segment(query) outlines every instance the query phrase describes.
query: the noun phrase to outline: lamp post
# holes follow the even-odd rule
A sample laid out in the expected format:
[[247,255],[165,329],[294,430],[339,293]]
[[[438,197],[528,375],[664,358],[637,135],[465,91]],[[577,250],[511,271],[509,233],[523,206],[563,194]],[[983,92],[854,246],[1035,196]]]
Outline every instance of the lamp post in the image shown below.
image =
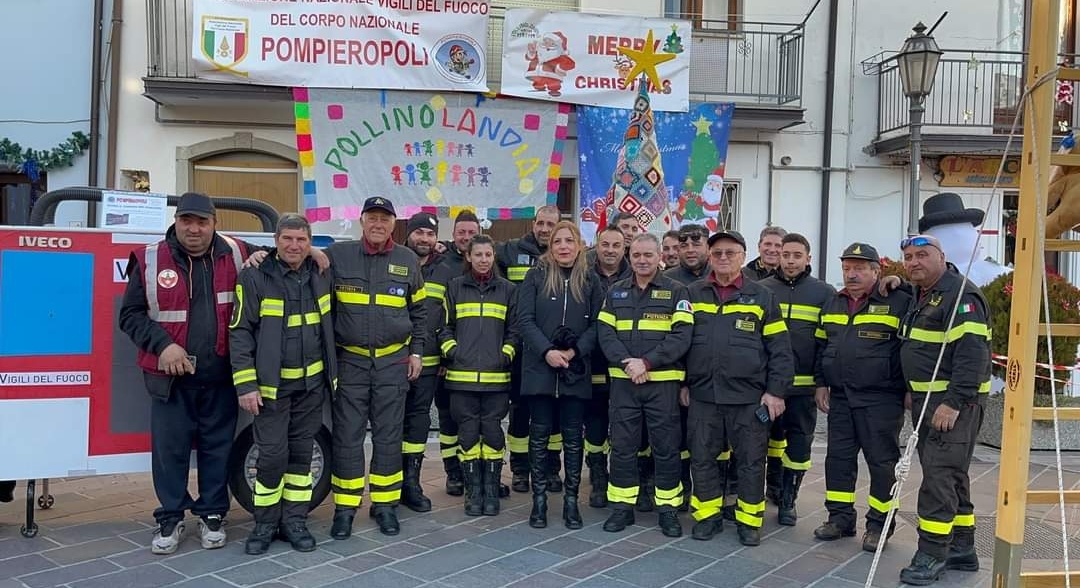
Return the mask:
[[939,62],[943,53],[932,36],[925,34],[926,26],[919,21],[913,28],[914,34],[907,39],[896,58],[904,94],[909,98],[911,163],[909,205],[908,236],[918,234],[920,169],[921,165],[921,130],[925,99],[932,91]]

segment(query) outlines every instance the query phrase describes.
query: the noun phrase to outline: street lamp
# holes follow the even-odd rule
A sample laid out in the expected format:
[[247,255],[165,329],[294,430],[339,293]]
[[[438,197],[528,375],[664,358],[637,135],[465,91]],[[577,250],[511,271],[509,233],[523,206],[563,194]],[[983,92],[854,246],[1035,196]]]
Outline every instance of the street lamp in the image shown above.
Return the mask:
[[939,62],[943,53],[932,36],[925,34],[926,26],[919,21],[913,28],[914,34],[908,38],[896,57],[903,90],[905,95],[909,98],[911,162],[908,233],[909,237],[918,233],[921,155],[921,130],[925,99],[932,91]]

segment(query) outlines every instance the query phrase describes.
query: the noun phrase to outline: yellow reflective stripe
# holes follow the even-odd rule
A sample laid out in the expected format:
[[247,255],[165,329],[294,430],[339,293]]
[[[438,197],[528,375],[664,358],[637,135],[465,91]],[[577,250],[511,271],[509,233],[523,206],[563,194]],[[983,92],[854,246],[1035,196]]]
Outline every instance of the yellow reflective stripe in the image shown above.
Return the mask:
[[427,298],[427,291],[425,287],[414,292],[411,296],[411,302],[414,304],[421,302]]
[[506,305],[495,303],[484,303],[482,315],[485,317],[505,320],[507,315],[508,309]]
[[786,448],[788,444],[786,438],[782,439],[775,439],[769,438],[767,446],[770,448],[777,448],[782,449]]
[[495,303],[459,303],[455,305],[454,311],[456,319],[469,318],[493,318],[505,320],[508,310],[506,305]]
[[[667,370],[657,370],[648,372],[648,381],[683,381],[685,378],[685,370],[669,369]],[[608,373],[610,377],[622,379],[630,379],[628,375],[621,368],[613,367],[608,367]]]
[[471,461],[481,459],[482,455],[481,444],[478,443],[470,448],[460,448],[459,457],[461,461]]
[[591,377],[591,383],[595,385],[602,385],[608,382],[606,375],[602,374],[593,374]]
[[987,380],[981,384],[976,393],[983,394],[988,394],[991,390],[991,381]]
[[502,352],[506,355],[512,360],[513,360],[516,354],[516,350],[514,346],[509,344],[504,344],[502,347]]
[[738,304],[727,304],[723,306],[722,313],[723,314],[747,313],[755,315],[759,320],[763,319],[765,311],[760,305]]
[[278,503],[281,499],[284,487],[284,480],[275,488],[268,488],[256,479],[253,498],[255,506],[271,506]]
[[458,443],[459,439],[457,435],[450,435],[442,433],[439,433],[439,436],[438,436],[440,444],[447,445],[455,445]]
[[331,309],[331,299],[329,293],[320,297],[317,302],[318,304],[320,314],[328,314]]
[[943,392],[947,390],[950,382],[949,380],[936,380],[932,382],[924,381],[909,381],[909,386],[913,392]]
[[349,292],[335,291],[335,296],[338,301],[345,304],[364,305],[370,304],[370,298],[369,294],[365,293]]
[[442,459],[449,459],[457,457],[458,447],[456,446],[444,448],[440,450],[440,454]]
[[794,386],[814,386],[816,382],[814,376],[810,375],[796,375],[794,378]]
[[390,475],[382,475],[373,473],[369,474],[369,480],[372,486],[387,486],[403,482],[403,471],[400,470]]
[[456,340],[452,339],[448,339],[441,344],[440,349],[443,355],[446,356],[453,348],[457,346]]
[[943,343],[945,340],[945,331],[937,331],[918,328],[912,328],[908,331],[907,335],[909,339],[916,341],[931,343]]
[[523,281],[527,273],[532,268],[529,266],[511,266],[507,268],[507,278],[511,281],[518,282]]
[[369,494],[370,498],[373,503],[388,503],[395,502],[400,500],[401,492],[400,488],[395,490],[379,491],[371,491]]
[[303,324],[311,325],[318,324],[321,319],[321,315],[317,312],[311,312],[309,313],[288,315],[286,322],[287,327],[297,327]]
[[690,504],[693,511],[692,515],[695,520],[700,521],[719,514],[723,505],[723,496],[714,499],[702,501],[692,494]]
[[403,441],[402,444],[402,453],[407,454],[416,454],[423,453],[426,447],[424,443],[414,443]]
[[750,527],[759,528],[763,525],[763,518],[760,516],[748,513],[741,510],[736,510],[735,515],[736,521],[744,524]]
[[460,319],[461,318],[480,317],[481,315],[482,307],[480,303],[457,303],[454,308],[455,317]]
[[478,383],[490,383],[494,384],[507,383],[511,382],[511,374],[508,372],[487,372],[448,370],[445,377],[447,381],[455,382]]
[[506,444],[511,453],[528,453],[528,437],[519,437],[507,434],[506,437]]
[[872,509],[881,513],[886,514],[893,508],[898,508],[898,504],[894,505],[894,501],[883,501],[876,498],[872,495],[868,495],[867,499],[868,505]]
[[[384,306],[394,308],[406,308],[406,297],[387,294],[376,294],[374,297],[374,304],[377,306]],[[416,294],[420,294],[423,292],[421,291]]]
[[267,298],[260,301],[259,316],[271,316],[284,317],[284,299],[279,299]]
[[437,356],[422,356],[422,367],[432,367],[439,366],[441,362],[441,357],[436,355]]
[[826,490],[825,499],[829,502],[834,502],[854,504],[856,500],[855,492],[850,492]]
[[686,460],[690,459],[690,454],[689,450],[681,450],[680,453],[680,459],[682,460]]
[[652,455],[652,453],[651,446],[647,446],[643,449],[638,451],[637,454],[638,457],[648,457]]
[[241,284],[237,283],[235,287],[235,299],[237,305],[233,320],[229,323],[229,328],[232,329],[237,327],[243,315],[243,288]]
[[738,509],[750,514],[759,514],[765,512],[766,505],[764,501],[756,503],[749,503],[739,499],[736,503]]
[[817,328],[814,333],[815,338],[822,339],[827,339],[827,333],[824,329],[818,328]]
[[953,523],[954,527],[975,527],[975,514],[957,514],[954,519]]
[[283,482],[296,487],[302,487],[311,486],[313,483],[313,477],[311,473],[302,475],[300,474],[285,473],[283,477]]
[[854,317],[852,324],[856,325],[863,324],[879,324],[889,326],[895,329],[899,329],[900,321],[898,317],[887,315],[881,315],[861,314]]
[[357,507],[361,505],[362,500],[362,496],[358,495],[343,494],[339,493],[334,493],[334,504],[338,506],[351,507]]
[[692,304],[694,313],[701,312],[711,314],[718,314],[720,306],[714,303],[696,302]]
[[657,506],[670,506],[677,507],[682,504],[684,490],[681,481],[674,489],[666,490],[659,488],[655,488],[655,497],[654,501]]
[[635,504],[639,491],[639,486],[627,487],[619,487],[609,482],[607,489],[607,497],[609,502],[629,504]]
[[432,282],[427,282],[425,285],[425,290],[428,296],[443,301],[445,300],[445,287],[444,285]]
[[319,360],[303,368],[281,368],[281,379],[299,379],[305,377],[309,377],[317,375],[323,372],[324,368],[324,364],[322,360]]
[[834,314],[830,313],[821,315],[821,324],[835,324],[843,326],[847,325],[849,321],[849,317],[845,314]]
[[615,324],[616,330],[621,331],[632,331],[634,327],[634,321],[631,319],[625,319],[623,320],[617,320]]
[[789,469],[799,471],[808,471],[812,465],[812,461],[810,460],[799,462],[792,460],[784,451],[781,455],[782,466]]
[[694,324],[694,318],[692,312],[684,311],[677,311],[673,313],[671,320],[672,325],[679,323]]
[[281,494],[263,495],[255,494],[253,497],[253,502],[255,507],[267,507],[272,506],[280,502],[281,498]]
[[299,490],[295,489],[285,488],[283,491],[282,498],[287,501],[296,502],[310,502],[312,498],[312,489],[307,489]]
[[733,450],[729,449],[722,452],[717,455],[717,461],[727,461],[731,459],[732,451]]
[[671,328],[671,320],[647,319],[639,319],[636,323],[637,329],[643,331],[651,331],[670,332]]
[[780,448],[771,447],[767,449],[767,457],[770,458],[781,459],[784,453],[784,449]]
[[587,454],[595,454],[602,453],[606,454],[610,449],[609,443],[605,440],[602,445],[597,445],[592,443],[586,439],[584,442],[584,449]]
[[787,318],[817,323],[819,319],[821,311],[820,307],[809,305],[790,304],[780,303],[779,305],[786,319]]
[[259,385],[259,392],[261,397],[273,400],[276,400],[277,394],[278,389],[275,387]]
[[954,522],[944,522],[934,521],[920,517],[919,516],[918,521],[920,530],[939,535],[947,535],[951,533],[954,525]]
[[265,486],[256,478],[254,489],[255,494],[264,495],[281,492],[284,487],[284,479],[280,482],[278,486],[273,488]]
[[986,324],[970,321],[966,321],[951,328],[948,332],[946,339],[950,343],[958,340],[966,334],[969,334],[991,340],[991,331]]
[[500,449],[496,449],[487,445],[482,443],[480,449],[482,458],[487,460],[500,459],[503,457],[504,451]]
[[614,314],[605,310],[601,310],[597,316],[597,320],[602,323],[606,324],[614,328],[616,327],[616,320]]
[[345,490],[362,490],[365,486],[365,478],[363,477],[351,479],[343,479],[336,476],[332,475],[331,480],[332,485]]
[[240,370],[233,373],[233,380],[234,386],[238,386],[241,384],[257,380],[256,370],[252,368]]
[[764,325],[763,332],[763,336],[772,336],[787,331],[786,323],[782,320],[778,320]]
[[[410,343],[411,337],[404,342],[394,344],[384,347],[375,349],[375,357],[378,358],[393,354],[400,350]],[[367,357],[371,356],[370,350],[364,347],[341,345],[339,346],[350,352]]]

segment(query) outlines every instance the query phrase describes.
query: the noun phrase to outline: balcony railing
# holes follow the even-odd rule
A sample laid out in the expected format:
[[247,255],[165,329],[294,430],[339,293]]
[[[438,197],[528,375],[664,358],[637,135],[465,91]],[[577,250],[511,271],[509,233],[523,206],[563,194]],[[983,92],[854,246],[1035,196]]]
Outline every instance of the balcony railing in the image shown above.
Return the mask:
[[[945,49],[936,76],[932,93],[925,99],[924,132],[985,135],[1010,133],[1018,109],[1024,82],[1024,53],[1016,52]],[[878,75],[879,107],[877,131],[879,139],[906,133],[909,122],[909,101],[903,92],[895,55],[882,60],[872,58],[863,62],[864,72]],[[1070,129],[1075,121],[1080,121],[1080,95],[1072,105],[1065,103],[1056,104],[1054,116],[1054,133],[1064,135],[1059,125],[1064,122]],[[1061,54],[1061,62],[1076,63],[1077,55]],[[1016,132],[1022,134],[1022,117]]]
[[[690,85],[691,98],[699,100],[726,101],[763,106],[801,106],[803,70],[804,27],[800,24],[785,24],[754,22],[738,22],[736,30],[729,30],[729,20],[698,21],[692,35]],[[163,78],[195,78],[195,71],[191,57],[193,0],[148,0],[147,25],[148,77]],[[493,5],[489,16],[488,39],[488,81],[492,91],[499,89],[505,7]]]

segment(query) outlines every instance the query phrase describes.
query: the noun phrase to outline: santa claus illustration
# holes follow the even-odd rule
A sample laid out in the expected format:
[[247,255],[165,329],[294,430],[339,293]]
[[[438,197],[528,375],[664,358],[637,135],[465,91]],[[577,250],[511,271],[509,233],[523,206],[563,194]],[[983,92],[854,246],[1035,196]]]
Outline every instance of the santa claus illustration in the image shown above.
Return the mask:
[[702,211],[706,219],[704,224],[710,231],[714,231],[718,230],[721,212],[723,207],[723,179],[724,173],[723,164],[713,170],[706,178],[706,182],[701,191],[701,201]]
[[562,83],[568,71],[575,68],[575,62],[568,54],[567,38],[562,32],[554,31],[542,35],[540,39],[529,43],[525,56],[528,63],[528,67],[525,77],[532,81],[533,88],[538,91],[546,91],[552,97],[561,96]]

